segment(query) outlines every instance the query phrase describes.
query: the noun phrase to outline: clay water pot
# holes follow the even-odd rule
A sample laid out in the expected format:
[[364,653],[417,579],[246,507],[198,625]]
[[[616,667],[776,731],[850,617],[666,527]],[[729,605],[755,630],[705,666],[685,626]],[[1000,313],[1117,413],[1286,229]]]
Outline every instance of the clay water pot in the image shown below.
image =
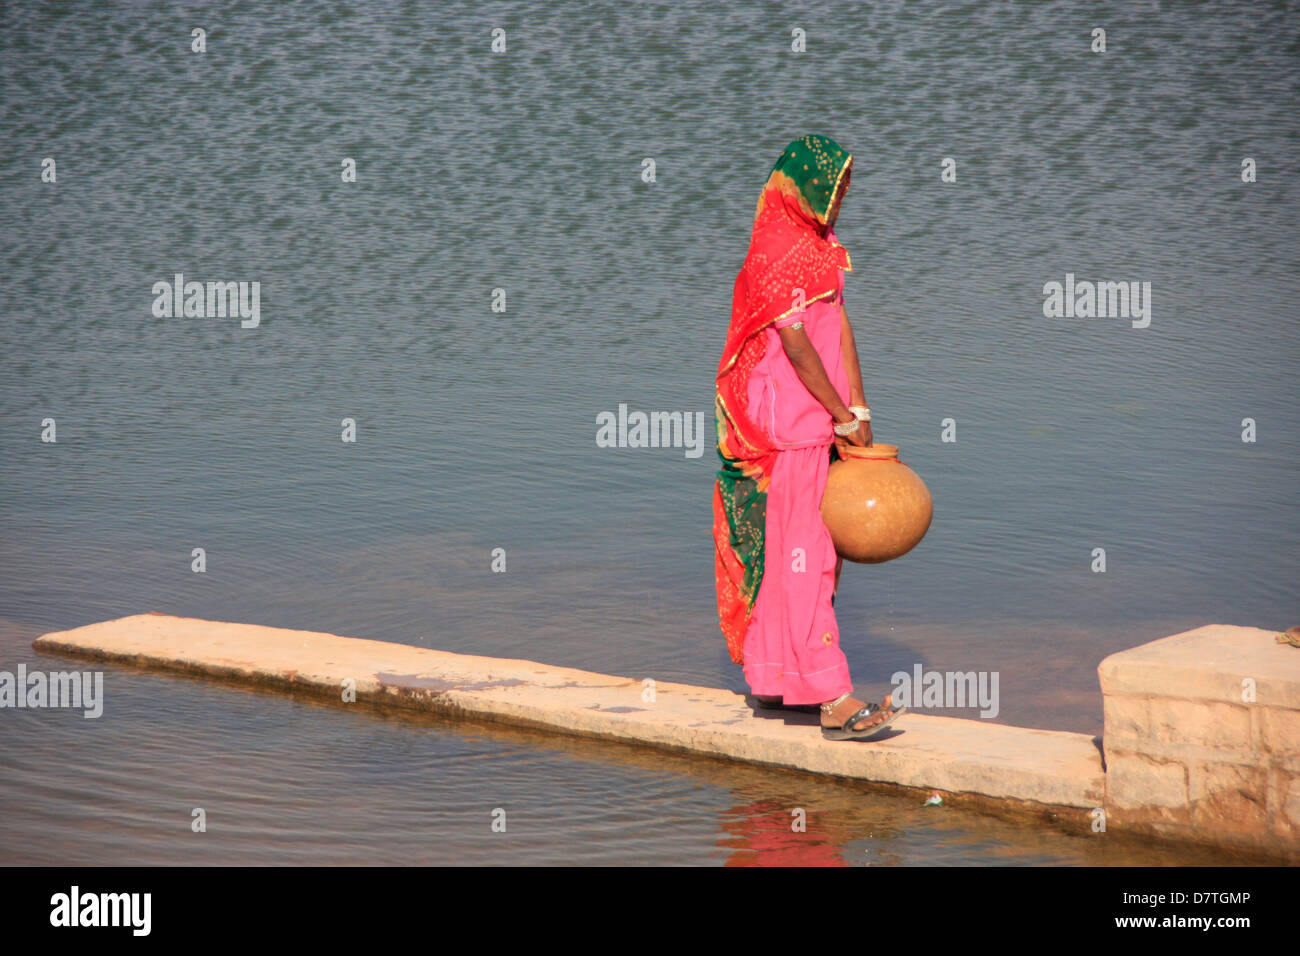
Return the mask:
[[917,474],[899,460],[897,446],[877,443],[867,447],[850,446],[840,450],[841,459],[831,465],[821,505],[822,518],[832,537],[837,553],[848,560],[860,563],[881,563],[904,555],[918,544],[928,529],[933,515],[932,499],[927,487]]

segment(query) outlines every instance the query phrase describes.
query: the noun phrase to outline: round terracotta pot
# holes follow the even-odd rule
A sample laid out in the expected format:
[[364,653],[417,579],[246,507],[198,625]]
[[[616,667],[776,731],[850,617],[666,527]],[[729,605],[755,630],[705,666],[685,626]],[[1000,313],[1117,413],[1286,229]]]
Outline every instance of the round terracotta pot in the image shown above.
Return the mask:
[[847,560],[862,563],[879,563],[902,556],[918,544],[928,529],[933,515],[932,497],[919,476],[899,460],[897,445],[874,444],[868,447],[851,446],[840,451],[842,458],[831,465],[821,507],[822,518],[831,534],[837,553]]

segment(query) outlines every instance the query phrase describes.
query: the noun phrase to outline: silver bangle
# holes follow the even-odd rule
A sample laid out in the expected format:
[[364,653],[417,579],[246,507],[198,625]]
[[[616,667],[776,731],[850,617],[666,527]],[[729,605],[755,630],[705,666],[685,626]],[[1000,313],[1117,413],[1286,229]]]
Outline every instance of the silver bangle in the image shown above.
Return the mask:
[[850,411],[859,419],[867,422],[871,422],[870,407],[863,405],[848,406]]
[[833,428],[835,435],[843,437],[855,433],[861,426],[861,419],[855,417],[851,422],[841,423],[833,422]]

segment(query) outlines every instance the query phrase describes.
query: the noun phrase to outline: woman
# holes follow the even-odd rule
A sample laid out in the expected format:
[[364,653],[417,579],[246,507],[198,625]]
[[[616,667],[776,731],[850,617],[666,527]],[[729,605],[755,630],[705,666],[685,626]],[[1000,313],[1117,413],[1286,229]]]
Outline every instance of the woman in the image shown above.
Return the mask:
[[833,740],[875,735],[904,709],[864,703],[854,697],[832,605],[841,565],[819,512],[835,442],[869,446],[872,437],[856,346],[842,300],[843,272],[852,270],[848,254],[831,231],[850,180],[852,157],[830,138],[808,135],[789,144],[775,165],[758,201],[748,253],[733,289],[733,312],[717,377],[715,409],[721,465],[714,493],[715,570],[721,626],[733,661],[743,665],[747,682],[763,706],[819,705],[823,735]]

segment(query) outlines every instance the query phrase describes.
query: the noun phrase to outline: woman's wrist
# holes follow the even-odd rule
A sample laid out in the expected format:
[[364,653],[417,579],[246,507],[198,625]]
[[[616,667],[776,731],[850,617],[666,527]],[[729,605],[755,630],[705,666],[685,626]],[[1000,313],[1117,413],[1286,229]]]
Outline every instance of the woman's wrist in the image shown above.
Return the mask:
[[834,423],[839,424],[849,424],[858,417],[850,410],[848,406],[841,404],[838,408],[830,410]]
[[833,424],[833,431],[836,436],[841,437],[846,437],[855,434],[861,430],[862,424],[862,420],[855,416],[850,422],[839,423]]

